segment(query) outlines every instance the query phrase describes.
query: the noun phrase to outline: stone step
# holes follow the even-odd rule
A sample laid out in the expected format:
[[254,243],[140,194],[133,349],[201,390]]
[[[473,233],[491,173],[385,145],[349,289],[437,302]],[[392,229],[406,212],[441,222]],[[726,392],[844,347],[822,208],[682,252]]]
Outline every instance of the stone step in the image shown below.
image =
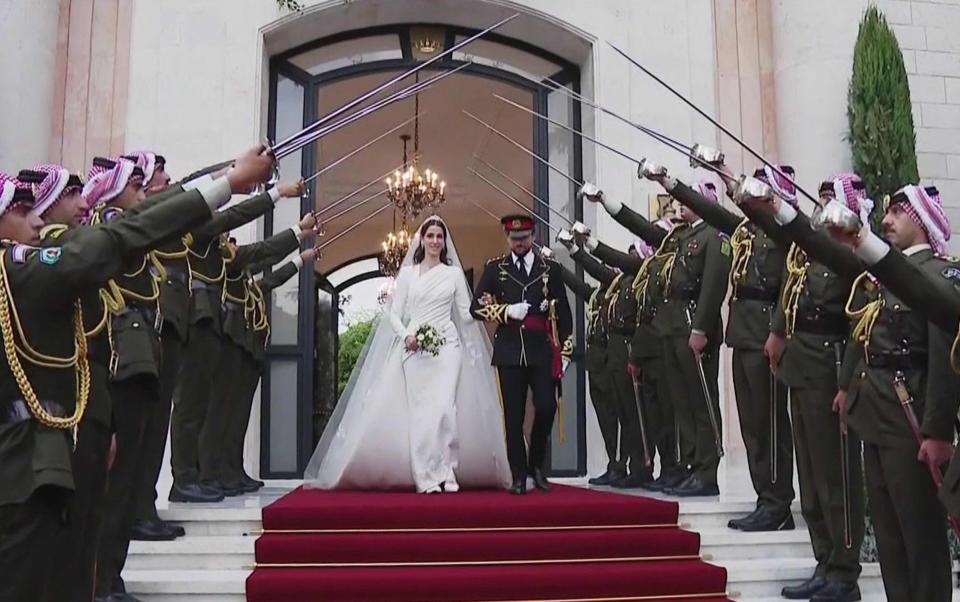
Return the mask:
[[250,570],[230,569],[204,570],[195,569],[151,570],[141,570],[127,569],[122,573],[128,592],[146,602],[186,602],[192,600],[203,602],[245,602],[245,582]]
[[252,535],[257,536],[262,528],[260,508],[231,508],[219,507],[215,504],[178,504],[166,509],[162,509],[158,511],[161,518],[183,526],[189,536],[237,536]]
[[[727,592],[736,600],[751,600],[755,598],[778,597],[783,586],[798,584],[810,577],[815,567],[813,558],[781,558],[734,560],[714,558],[710,563],[726,568],[728,572]],[[862,595],[883,595],[883,586],[880,576],[879,564],[867,562],[863,567],[859,583]]]
[[804,527],[788,531],[749,533],[731,530],[725,527],[701,530],[701,553],[705,560],[739,560],[781,558],[810,558],[812,554],[809,533]]
[[[729,520],[742,517],[752,512],[755,508],[754,500],[732,501],[718,501],[714,498],[705,498],[704,500],[679,502],[679,519],[682,526],[695,531],[702,531],[727,527]],[[806,530],[805,522],[800,513],[799,503],[795,503],[792,507],[794,519],[797,529]],[[652,496],[660,499],[671,500],[671,498]]]
[[255,536],[232,535],[228,536],[206,536],[188,535],[177,540],[160,542],[132,541],[126,567],[132,570],[175,570],[198,569],[206,570],[217,569],[251,569],[255,561],[254,552]]

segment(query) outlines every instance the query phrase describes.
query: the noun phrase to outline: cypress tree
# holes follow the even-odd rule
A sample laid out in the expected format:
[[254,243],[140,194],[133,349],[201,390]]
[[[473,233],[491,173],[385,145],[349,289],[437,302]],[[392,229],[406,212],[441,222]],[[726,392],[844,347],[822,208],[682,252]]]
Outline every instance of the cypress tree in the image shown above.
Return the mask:
[[848,115],[850,144],[854,169],[864,180],[868,193],[877,203],[872,217],[875,225],[883,216],[882,198],[907,184],[917,183],[919,179],[915,147],[915,136],[908,81],[901,51],[895,36],[882,14],[874,5],[866,10],[861,22],[854,51],[852,75],[848,93]]

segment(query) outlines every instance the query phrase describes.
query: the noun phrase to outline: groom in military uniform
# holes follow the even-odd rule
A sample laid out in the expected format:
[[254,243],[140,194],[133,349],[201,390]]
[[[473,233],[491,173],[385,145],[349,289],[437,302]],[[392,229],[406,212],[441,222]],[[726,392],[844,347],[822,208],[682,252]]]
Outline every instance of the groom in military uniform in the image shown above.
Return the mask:
[[[542,472],[547,445],[558,403],[560,381],[572,354],[572,316],[558,265],[539,257],[532,251],[534,223],[528,215],[509,215],[501,220],[509,242],[510,252],[488,261],[475,291],[471,312],[476,319],[498,324],[495,336],[492,363],[497,370],[504,413],[507,448],[513,479],[511,493],[519,495],[526,492],[526,478],[530,473],[537,488],[549,492],[549,485]],[[525,447],[523,428],[528,390],[532,391],[535,412],[528,453]]]

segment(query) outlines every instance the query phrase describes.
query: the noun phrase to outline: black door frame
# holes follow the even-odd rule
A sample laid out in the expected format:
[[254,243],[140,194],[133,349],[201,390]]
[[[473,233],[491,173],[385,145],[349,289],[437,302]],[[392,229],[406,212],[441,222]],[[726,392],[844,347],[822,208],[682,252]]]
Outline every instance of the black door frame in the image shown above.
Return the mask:
[[[318,281],[313,270],[302,270],[299,275],[298,345],[269,345],[261,388],[261,440],[260,475],[265,478],[282,479],[300,478],[313,450],[313,425],[315,358],[315,319]],[[410,23],[346,31],[304,44],[271,58],[269,72],[268,135],[271,140],[276,140],[277,84],[281,75],[303,87],[303,124],[312,123],[317,119],[317,101],[321,87],[337,81],[375,72],[409,69],[419,63],[410,53],[410,29],[417,27],[443,28],[446,33],[445,48],[452,46],[456,35],[471,35],[479,31],[445,24]],[[298,365],[297,402],[297,468],[293,471],[274,471],[270,469],[270,366],[275,360],[296,361]],[[358,64],[322,73],[314,76],[290,63],[288,59],[305,51],[341,41],[395,32],[399,37],[403,58]],[[544,82],[535,82],[515,73],[475,63],[463,68],[464,73],[509,83],[532,93],[534,110],[547,115],[547,98],[551,88]],[[562,67],[550,78],[580,92],[580,71],[576,65],[523,41],[490,32],[485,39],[512,47],[545,59]],[[586,388],[583,361],[575,361],[579,376],[576,395],[578,444],[577,467],[573,470],[551,471],[554,476],[580,476],[586,472]],[[548,158],[548,123],[534,119],[533,151],[544,159]],[[534,193],[549,202],[548,168],[531,158],[534,176]],[[581,360],[585,326],[581,301],[578,300],[575,313],[575,359]],[[577,134],[573,138],[573,178],[582,181],[582,139]],[[309,145],[302,150],[301,173],[308,173],[316,163],[315,145]],[[581,129],[581,107],[579,101],[571,100],[572,127]],[[460,67],[464,63],[448,57],[433,64],[439,71]],[[539,244],[550,244],[550,231],[538,222],[536,236]],[[301,215],[315,206],[315,193],[313,189],[301,202]],[[269,212],[265,217],[264,236],[272,235],[275,217]],[[575,219],[582,219],[583,207],[573,194]],[[535,203],[535,212],[549,221],[548,208]],[[342,286],[331,292],[336,303]],[[374,278],[379,274],[372,273],[356,277]],[[272,301],[267,310],[272,314]]]

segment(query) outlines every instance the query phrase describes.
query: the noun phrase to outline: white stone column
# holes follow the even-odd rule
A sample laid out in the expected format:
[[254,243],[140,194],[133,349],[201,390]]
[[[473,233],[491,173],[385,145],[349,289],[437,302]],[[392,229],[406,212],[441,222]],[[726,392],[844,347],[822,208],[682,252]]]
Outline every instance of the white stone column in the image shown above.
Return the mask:
[[54,91],[59,11],[59,2],[51,0],[43,2],[32,0],[8,0],[0,3],[0,40],[5,40],[4,49],[0,56],[0,104],[4,109],[0,113],[0,170],[10,173],[48,159]]

